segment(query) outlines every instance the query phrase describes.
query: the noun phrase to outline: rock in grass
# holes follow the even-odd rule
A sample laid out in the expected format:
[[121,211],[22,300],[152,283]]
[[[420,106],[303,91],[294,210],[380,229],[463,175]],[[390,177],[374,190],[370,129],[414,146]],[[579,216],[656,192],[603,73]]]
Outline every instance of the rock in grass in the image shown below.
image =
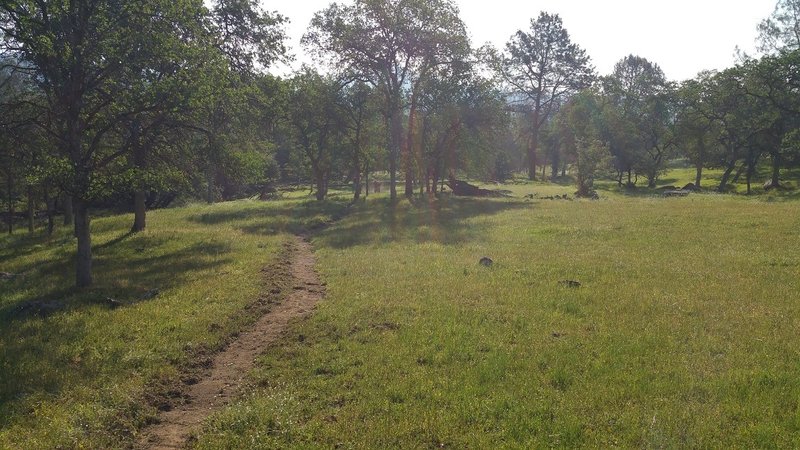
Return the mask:
[[683,187],[682,190],[691,191],[699,191],[699,189],[695,184],[690,182]]
[[491,267],[493,264],[493,260],[488,257],[483,257],[479,260],[479,264],[486,267]]
[[144,293],[140,299],[141,300],[148,300],[152,299],[156,297],[161,293],[158,289],[151,289]]
[[112,309],[115,309],[124,305],[123,303],[117,300],[110,297],[106,297],[104,300],[105,304]]
[[578,288],[582,286],[583,285],[579,282],[574,280],[561,280],[563,281],[559,281],[559,285],[570,288]]

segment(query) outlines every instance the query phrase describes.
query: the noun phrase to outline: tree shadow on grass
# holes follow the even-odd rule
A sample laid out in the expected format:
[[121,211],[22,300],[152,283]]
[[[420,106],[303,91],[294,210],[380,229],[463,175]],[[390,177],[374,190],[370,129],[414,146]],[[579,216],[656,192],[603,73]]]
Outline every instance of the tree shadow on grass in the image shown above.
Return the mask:
[[[98,252],[95,261],[95,273],[100,275],[91,289],[79,289],[71,287],[73,282],[74,260],[70,257],[59,258],[39,264],[31,275],[12,280],[0,286],[14,301],[0,301],[0,428],[9,420],[18,419],[17,413],[26,414],[27,397],[52,397],[76,384],[98,379],[108,370],[106,362],[121,355],[98,354],[99,349],[104,347],[102,342],[88,342],[86,326],[100,314],[107,315],[111,322],[117,314],[132,314],[125,306],[155,299],[157,295],[145,295],[155,289],[163,291],[186,282],[201,273],[207,276],[209,270],[229,263],[232,259],[226,254],[232,251],[226,242],[198,242],[170,252],[155,252],[120,256],[108,250]],[[55,306],[44,314],[37,310],[23,307],[34,303]],[[117,303],[107,302],[108,297],[115,299]],[[139,239],[139,245],[148,239]],[[80,314],[73,314],[77,310],[82,310]]]
[[338,198],[333,200],[319,201],[312,200],[295,203],[265,204],[265,209],[245,209],[233,211],[226,211],[212,212],[194,215],[187,218],[192,222],[209,225],[216,225],[229,223],[247,233],[263,235],[274,235],[284,233],[299,234],[312,232],[330,224],[347,214],[351,204],[348,200]]
[[554,178],[549,178],[548,180],[550,183],[562,186],[575,186],[576,182],[573,176],[569,175],[564,176],[558,176]]
[[385,201],[371,201],[355,210],[343,221],[320,233],[316,241],[317,245],[339,248],[404,241],[419,243],[431,242],[446,245],[456,245],[467,242],[482,240],[488,232],[489,224],[473,220],[494,215],[508,211],[531,208],[531,204],[512,200],[445,196],[438,199],[417,198],[412,202],[403,201],[394,205]]
[[273,235],[283,233],[299,234],[316,232],[316,245],[340,248],[375,243],[408,240],[419,243],[432,242],[453,245],[479,239],[487,233],[486,226],[471,220],[512,210],[529,208],[534,204],[510,199],[500,199],[461,197],[443,195],[439,198],[415,197],[410,201],[403,199],[393,203],[385,197],[374,197],[354,203],[346,199],[276,204],[266,209],[250,209],[204,213],[192,216],[188,219],[197,223],[219,225],[227,222],[246,233],[260,235]]
[[71,234],[62,230],[58,230],[53,236],[48,236],[43,232],[38,232],[31,234],[8,236],[4,238],[4,242],[0,242],[0,271],[4,270],[6,265],[14,259],[35,254],[49,251],[51,245],[61,245],[69,243],[73,243],[74,239]]

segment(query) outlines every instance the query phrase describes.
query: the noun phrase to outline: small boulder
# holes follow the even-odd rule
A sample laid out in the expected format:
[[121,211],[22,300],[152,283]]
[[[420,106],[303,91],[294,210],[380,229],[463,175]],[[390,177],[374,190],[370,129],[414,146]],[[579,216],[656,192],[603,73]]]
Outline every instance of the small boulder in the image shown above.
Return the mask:
[[486,267],[491,267],[493,264],[493,260],[488,257],[483,257],[479,260],[479,264]]
[[156,297],[161,293],[158,289],[151,289],[144,293],[140,298],[140,300],[150,300]]
[[103,301],[103,303],[107,306],[112,309],[115,309],[124,305],[123,303],[117,300],[110,297],[105,297]]

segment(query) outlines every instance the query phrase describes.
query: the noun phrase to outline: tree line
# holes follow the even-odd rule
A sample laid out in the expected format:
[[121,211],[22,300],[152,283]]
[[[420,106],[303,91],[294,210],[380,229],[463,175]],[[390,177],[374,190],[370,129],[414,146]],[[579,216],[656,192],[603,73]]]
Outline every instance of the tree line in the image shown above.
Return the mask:
[[759,25],[761,57],[742,56],[737,66],[678,83],[668,80],[657,64],[634,54],[624,57],[605,77],[597,74],[587,53],[572,41],[559,15],[542,13],[526,29],[515,32],[503,48],[472,47],[457,8],[452,0],[360,0],[331,4],[314,15],[301,44],[319,63],[283,78],[269,74],[270,66],[290,59],[285,43],[286,17],[261,9],[256,0],[0,0],[0,177],[5,223],[10,234],[21,215],[31,232],[42,222],[52,234],[57,216],[76,236],[76,285],[92,285],[90,211],[101,207],[134,211],[131,233],[144,230],[147,210],[165,206],[177,198],[196,197],[211,202],[251,196],[268,197],[278,182],[309,186],[319,200],[325,199],[331,186],[351,184],[355,201],[370,191],[370,177],[386,175],[391,200],[420,193],[434,195],[461,176],[500,181],[523,169],[531,179],[572,175],[580,195],[591,195],[595,177],[609,175],[621,186],[656,185],[671,159],[684,158],[696,168],[699,187],[704,168],[723,169],[719,191],[743,175],[749,187],[760,166],[768,162],[773,171],[768,187],[779,187],[781,170],[797,164],[798,68],[797,15],[800,7],[790,0],[780,0],[773,14]]

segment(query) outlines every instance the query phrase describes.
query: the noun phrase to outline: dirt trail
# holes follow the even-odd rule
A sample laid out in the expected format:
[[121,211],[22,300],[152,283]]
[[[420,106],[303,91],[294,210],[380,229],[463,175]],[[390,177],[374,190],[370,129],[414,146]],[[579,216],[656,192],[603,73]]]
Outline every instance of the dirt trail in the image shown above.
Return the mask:
[[291,288],[282,301],[264,315],[247,331],[243,332],[225,349],[213,357],[210,371],[195,384],[186,387],[187,402],[159,415],[159,423],[144,430],[135,448],[148,449],[178,449],[184,447],[191,433],[198,430],[203,421],[211,414],[221,409],[235,396],[242,381],[252,367],[257,356],[262,353],[284,333],[292,320],[309,315],[316,303],[324,297],[324,289],[314,268],[315,260],[311,245],[303,238],[297,236],[291,256],[290,272],[293,279]]

